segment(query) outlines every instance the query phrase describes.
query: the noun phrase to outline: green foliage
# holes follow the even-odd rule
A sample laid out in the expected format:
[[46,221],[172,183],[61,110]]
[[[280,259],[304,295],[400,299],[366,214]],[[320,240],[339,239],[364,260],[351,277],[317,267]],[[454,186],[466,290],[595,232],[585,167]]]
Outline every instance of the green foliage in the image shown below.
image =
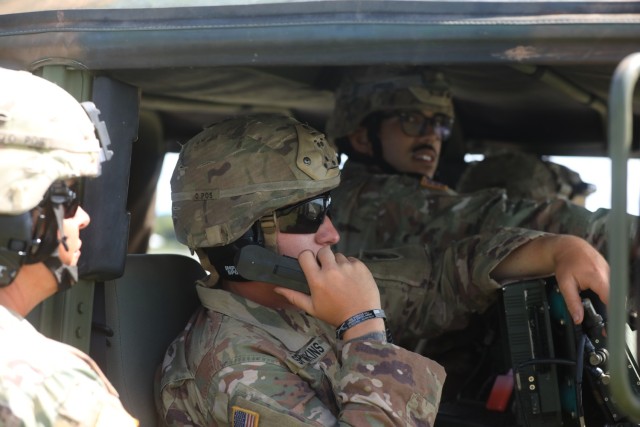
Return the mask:
[[178,242],[176,239],[172,220],[170,215],[162,215],[156,217],[155,221],[154,230],[150,243],[148,253],[172,253],[191,256],[189,249],[184,245]]
[[[154,229],[154,233],[159,235],[168,240],[176,240],[172,220],[170,215],[164,215],[156,217],[155,222]],[[179,243],[176,241],[177,245]]]

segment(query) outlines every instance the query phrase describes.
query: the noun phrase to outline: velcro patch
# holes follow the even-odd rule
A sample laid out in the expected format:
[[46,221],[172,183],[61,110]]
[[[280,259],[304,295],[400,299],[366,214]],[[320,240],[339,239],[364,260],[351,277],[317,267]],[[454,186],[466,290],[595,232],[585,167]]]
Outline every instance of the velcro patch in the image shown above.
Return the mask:
[[259,427],[259,413],[242,408],[237,406],[232,406],[232,427]]
[[329,345],[325,343],[321,339],[316,337],[308,343],[305,346],[289,356],[288,361],[298,368],[302,368],[307,365],[316,362],[322,358],[330,349]]

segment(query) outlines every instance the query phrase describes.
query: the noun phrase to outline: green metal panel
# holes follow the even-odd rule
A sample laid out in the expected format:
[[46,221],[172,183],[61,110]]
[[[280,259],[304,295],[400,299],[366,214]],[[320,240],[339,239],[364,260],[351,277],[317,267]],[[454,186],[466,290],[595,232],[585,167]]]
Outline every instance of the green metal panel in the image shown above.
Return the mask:
[[626,348],[626,299],[629,287],[629,243],[628,238],[629,220],[626,215],[627,195],[627,162],[631,146],[633,109],[632,102],[633,90],[640,74],[640,53],[635,53],[625,58],[617,67],[611,83],[609,102],[609,151],[612,162],[612,205],[609,223],[609,262],[611,270],[610,278],[611,288],[610,293],[608,326],[612,395],[619,407],[636,422],[640,422],[640,396],[636,396],[631,389],[627,372],[625,348]]
[[[67,343],[86,352],[89,350],[92,315],[94,287],[93,282],[81,281],[72,288],[57,294],[46,300],[40,305],[37,311],[30,319],[43,334],[53,339]],[[92,78],[89,72],[75,69],[65,66],[57,65],[55,66],[46,66],[38,70],[37,74],[48,80],[52,81],[65,89],[81,102],[90,99]]]

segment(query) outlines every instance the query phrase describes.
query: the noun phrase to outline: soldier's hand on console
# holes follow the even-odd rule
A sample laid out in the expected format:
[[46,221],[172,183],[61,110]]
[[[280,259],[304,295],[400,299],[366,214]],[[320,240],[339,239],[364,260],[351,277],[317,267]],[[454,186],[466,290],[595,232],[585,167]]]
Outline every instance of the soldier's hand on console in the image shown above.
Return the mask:
[[558,235],[548,234],[533,240],[521,246],[504,259],[492,272],[492,277],[497,280],[509,280],[517,278],[543,277],[555,274],[560,290],[573,319],[576,324],[583,322],[584,312],[579,291],[590,289],[595,292],[603,303],[608,303],[609,287],[609,266],[605,259],[586,241],[578,237],[569,235]]

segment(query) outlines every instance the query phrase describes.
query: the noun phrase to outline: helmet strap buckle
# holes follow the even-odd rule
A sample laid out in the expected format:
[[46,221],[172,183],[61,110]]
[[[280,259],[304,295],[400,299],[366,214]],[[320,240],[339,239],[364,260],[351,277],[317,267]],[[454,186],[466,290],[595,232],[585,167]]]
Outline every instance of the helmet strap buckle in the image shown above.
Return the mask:
[[274,211],[272,214],[261,217],[259,221],[263,236],[264,242],[264,247],[271,250],[276,253],[278,253],[277,248],[277,229],[275,213]]

